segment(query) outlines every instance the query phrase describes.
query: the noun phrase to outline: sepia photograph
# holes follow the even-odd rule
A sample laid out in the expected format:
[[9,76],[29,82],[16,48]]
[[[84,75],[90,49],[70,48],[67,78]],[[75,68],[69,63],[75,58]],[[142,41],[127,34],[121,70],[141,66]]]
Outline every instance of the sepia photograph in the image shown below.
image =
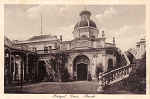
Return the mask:
[[145,5],[102,5],[98,4],[92,5],[83,4],[79,5],[74,5],[40,4],[5,4],[4,7],[4,94],[146,94],[146,33],[145,26],[146,9]]

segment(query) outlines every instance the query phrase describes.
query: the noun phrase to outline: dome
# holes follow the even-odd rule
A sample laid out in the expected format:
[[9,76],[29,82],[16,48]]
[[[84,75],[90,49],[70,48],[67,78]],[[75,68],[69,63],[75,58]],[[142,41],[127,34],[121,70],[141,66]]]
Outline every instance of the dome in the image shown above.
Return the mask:
[[[88,26],[88,21],[82,21],[78,22],[75,26],[74,29],[81,27],[84,27]],[[97,27],[94,21],[90,20],[89,21],[89,26],[92,27],[97,28]]]
[[87,15],[91,15],[91,12],[87,10],[85,10],[81,12],[80,15],[81,16],[85,14]]

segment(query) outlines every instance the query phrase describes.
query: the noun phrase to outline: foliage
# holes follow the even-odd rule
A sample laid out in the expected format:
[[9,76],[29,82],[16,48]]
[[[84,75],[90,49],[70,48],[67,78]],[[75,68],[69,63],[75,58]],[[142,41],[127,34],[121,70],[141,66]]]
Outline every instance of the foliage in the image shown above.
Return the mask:
[[61,74],[62,77],[61,78],[63,82],[65,82],[70,81],[69,77],[70,79],[70,76],[67,68],[63,68],[65,69],[62,69]]
[[131,91],[138,93],[145,93],[146,89],[146,54],[142,56],[144,57],[141,59],[136,60],[136,66],[131,72],[129,76],[129,77],[126,82],[127,86],[127,88]]
[[116,54],[116,65],[117,67],[115,68],[118,68],[126,65],[127,63],[125,58],[123,54],[120,53],[122,52],[116,52],[115,56]]
[[66,67],[65,66],[66,62],[67,64],[68,59],[68,55],[64,53],[55,53],[57,54],[53,55],[53,59],[52,57],[50,61],[53,71],[54,69],[55,75],[53,75],[54,77],[53,76],[53,81],[59,81],[57,80],[62,81],[68,81],[70,76],[68,71]]
[[131,64],[135,63],[135,58],[133,54],[132,54],[128,51],[127,50],[126,54]]

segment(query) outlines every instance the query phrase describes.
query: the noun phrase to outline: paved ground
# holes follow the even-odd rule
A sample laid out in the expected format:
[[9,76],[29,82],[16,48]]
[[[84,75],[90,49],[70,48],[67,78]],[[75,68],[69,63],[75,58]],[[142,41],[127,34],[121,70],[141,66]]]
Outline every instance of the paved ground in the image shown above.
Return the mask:
[[[37,94],[97,94],[97,90],[96,92],[98,86],[98,82],[96,81],[76,81],[72,82],[44,82],[23,86],[22,90],[21,91],[20,87],[5,87],[5,93],[20,93]],[[131,92],[119,87],[121,85],[116,84],[115,85],[107,87],[108,88],[105,88],[104,94],[135,94]]]
[[71,93],[78,94],[94,93],[97,93],[96,90],[98,86],[98,82],[94,82],[82,81],[77,81],[73,82],[43,82],[35,84],[32,84],[24,86],[23,87],[21,91],[20,87],[9,87],[5,88],[7,94],[8,93],[38,93],[43,94],[41,93],[50,94],[54,94],[59,93],[68,94],[66,93],[71,94]]

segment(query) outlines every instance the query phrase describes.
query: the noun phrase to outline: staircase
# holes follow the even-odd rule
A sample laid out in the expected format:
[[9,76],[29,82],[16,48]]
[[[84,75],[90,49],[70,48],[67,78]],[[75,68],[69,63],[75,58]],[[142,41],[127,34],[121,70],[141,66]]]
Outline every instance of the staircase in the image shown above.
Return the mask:
[[107,73],[99,74],[99,86],[97,90],[99,92],[103,91],[103,88],[109,85],[115,84],[116,83],[124,79],[129,77],[129,75],[133,69],[134,69],[136,65],[134,64],[129,64],[131,65],[124,66],[117,69],[111,71]]
[[[128,58],[125,54],[120,51],[117,51],[122,55],[120,56],[124,57],[124,61],[126,61],[126,65],[123,66],[119,68],[113,70],[109,72],[104,73],[100,73],[99,76],[99,86],[97,90],[99,92],[103,92],[104,90],[103,89],[108,86],[116,83],[124,79],[129,77],[129,73],[130,74],[133,69],[134,71],[134,69],[136,65],[134,64],[130,64],[130,62]],[[123,61],[122,59],[121,61]]]

